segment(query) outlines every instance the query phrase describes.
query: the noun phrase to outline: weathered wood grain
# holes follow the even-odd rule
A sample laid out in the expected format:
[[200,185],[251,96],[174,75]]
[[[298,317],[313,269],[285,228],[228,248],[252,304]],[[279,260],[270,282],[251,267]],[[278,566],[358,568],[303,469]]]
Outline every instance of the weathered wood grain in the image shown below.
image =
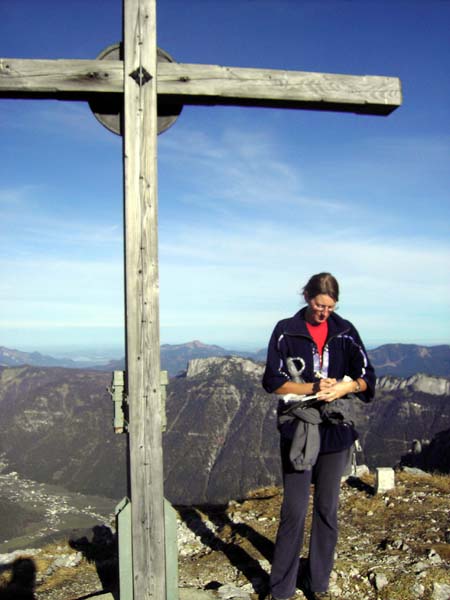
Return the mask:
[[[219,104],[314,109],[371,114],[389,114],[402,103],[401,84],[399,78],[368,75],[359,76],[295,71],[242,68],[221,66],[160,62],[157,66],[157,93],[162,96],[175,96],[184,104]],[[55,97],[59,94],[81,98],[100,93],[123,93],[123,65],[122,61],[79,60],[34,60],[0,59],[0,96],[16,96]]]
[[123,93],[123,61],[82,60],[53,60],[13,59],[1,58],[0,63],[0,96],[16,97],[22,94],[28,97],[56,97],[61,93],[65,94],[70,93],[82,95],[92,93]]
[[[126,291],[127,388],[130,411],[129,439],[130,443],[130,475],[132,523],[134,600],[160,600],[165,598],[166,592],[165,576],[163,472],[161,428],[158,254],[157,239],[157,125],[155,0],[126,0],[124,16],[124,88],[125,94],[124,113],[124,152]],[[150,77],[146,82],[145,73]]]
[[328,110],[351,111],[380,114],[388,114],[402,103],[401,85],[399,78],[376,76],[362,76],[244,68],[225,67],[210,65],[202,65],[167,63],[158,65],[158,93],[163,94],[181,96],[184,103],[201,104],[234,104],[255,105],[271,107],[310,108]]

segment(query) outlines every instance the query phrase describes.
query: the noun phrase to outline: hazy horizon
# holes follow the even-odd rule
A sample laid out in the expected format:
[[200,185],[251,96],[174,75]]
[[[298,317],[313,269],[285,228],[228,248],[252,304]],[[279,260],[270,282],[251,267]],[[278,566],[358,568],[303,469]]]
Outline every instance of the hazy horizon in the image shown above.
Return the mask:
[[[30,353],[35,352],[58,359],[70,359],[79,362],[96,362],[99,364],[113,360],[119,360],[124,357],[125,351],[123,347],[113,346],[49,346],[43,345],[39,346],[29,345],[25,344],[19,347],[14,347],[4,343],[0,339],[0,346],[13,350]],[[200,340],[196,339],[174,342],[167,345],[183,345],[198,341],[208,346],[218,346],[226,350],[242,352],[257,352],[265,349],[266,345],[259,345],[251,344],[247,346],[237,345],[227,345]],[[390,341],[372,345],[366,344],[367,350],[373,350],[382,346],[392,344],[418,345],[419,346],[431,347],[443,345],[450,346],[450,344],[443,344],[439,343],[433,344],[422,344],[411,342],[406,343]],[[168,342],[161,341],[161,346]]]

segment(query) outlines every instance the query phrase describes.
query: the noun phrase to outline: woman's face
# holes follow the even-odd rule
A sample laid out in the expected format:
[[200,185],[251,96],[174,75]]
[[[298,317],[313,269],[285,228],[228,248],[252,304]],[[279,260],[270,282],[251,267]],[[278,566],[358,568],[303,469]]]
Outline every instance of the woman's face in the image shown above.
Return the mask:
[[313,324],[319,324],[327,320],[330,314],[335,310],[336,304],[333,298],[326,294],[320,294],[312,298],[304,297],[308,305],[307,314],[307,320]]

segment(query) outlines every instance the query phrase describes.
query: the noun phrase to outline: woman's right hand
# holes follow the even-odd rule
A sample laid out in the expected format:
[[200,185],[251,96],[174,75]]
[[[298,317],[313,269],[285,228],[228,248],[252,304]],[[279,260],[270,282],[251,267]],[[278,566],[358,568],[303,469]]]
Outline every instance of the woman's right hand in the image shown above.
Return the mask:
[[315,382],[313,388],[314,393],[317,393],[321,391],[325,391],[330,389],[330,388],[338,382],[335,378],[322,378]]

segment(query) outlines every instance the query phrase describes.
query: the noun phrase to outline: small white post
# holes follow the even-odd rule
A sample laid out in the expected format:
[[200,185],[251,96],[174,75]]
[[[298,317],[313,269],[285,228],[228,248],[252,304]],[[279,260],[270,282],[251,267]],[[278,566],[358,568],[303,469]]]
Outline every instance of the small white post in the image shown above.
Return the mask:
[[393,468],[387,467],[382,468],[376,468],[376,481],[375,492],[376,494],[385,492],[391,490],[395,488],[395,474]]

